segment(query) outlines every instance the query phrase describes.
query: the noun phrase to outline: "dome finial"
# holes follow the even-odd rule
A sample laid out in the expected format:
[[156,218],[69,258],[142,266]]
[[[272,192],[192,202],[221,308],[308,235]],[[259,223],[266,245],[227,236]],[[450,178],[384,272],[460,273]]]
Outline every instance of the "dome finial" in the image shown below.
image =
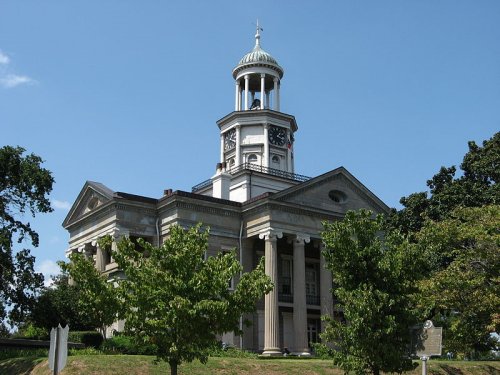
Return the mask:
[[255,37],[256,41],[256,46],[259,46],[260,48],[260,31],[263,31],[263,28],[259,26],[259,22],[257,18],[256,31],[256,33]]

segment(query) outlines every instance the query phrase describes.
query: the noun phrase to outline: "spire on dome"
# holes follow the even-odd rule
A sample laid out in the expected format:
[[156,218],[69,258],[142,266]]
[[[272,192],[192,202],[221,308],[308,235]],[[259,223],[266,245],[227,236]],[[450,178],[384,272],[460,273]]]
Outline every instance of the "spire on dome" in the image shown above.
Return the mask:
[[260,31],[263,31],[263,28],[259,26],[259,22],[257,18],[256,29],[256,33],[255,37],[256,41],[256,47],[260,47]]

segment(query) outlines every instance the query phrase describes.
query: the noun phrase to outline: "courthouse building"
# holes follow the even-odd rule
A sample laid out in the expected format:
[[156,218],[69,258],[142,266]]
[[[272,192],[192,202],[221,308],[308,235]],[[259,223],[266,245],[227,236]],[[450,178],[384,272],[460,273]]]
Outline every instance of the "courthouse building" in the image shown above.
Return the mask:
[[[321,315],[333,313],[335,307],[330,290],[332,283],[331,273],[325,269],[321,251],[320,233],[323,220],[341,220],[347,210],[366,208],[378,213],[387,212],[388,207],[342,166],[318,176],[311,178],[296,173],[294,165],[294,143],[298,127],[294,116],[280,111],[280,90],[284,71],[275,59],[260,47],[260,33],[257,29],[254,49],[242,58],[232,72],[235,83],[234,110],[217,121],[219,139],[214,135],[214,142],[220,142],[220,154],[215,173],[211,178],[194,186],[191,192],[166,190],[160,198],[151,198],[112,190],[101,183],[86,181],[63,224],[70,234],[68,254],[79,251],[94,259],[96,267],[105,274],[112,275],[120,272],[111,256],[100,249],[97,240],[103,236],[142,238],[157,246],[168,236],[170,226],[176,223],[187,228],[200,222],[210,227],[209,255],[235,248],[245,271],[253,270],[261,256],[265,256],[265,271],[275,283],[275,289],[257,304],[257,312],[247,317],[252,323],[240,338],[228,332],[222,339],[229,344],[269,355],[279,355],[286,348],[293,353],[304,355],[310,354],[310,343],[318,341],[318,335],[321,329]],[[119,322],[109,329],[121,329],[124,322]],[[233,279],[231,286],[238,282]]]

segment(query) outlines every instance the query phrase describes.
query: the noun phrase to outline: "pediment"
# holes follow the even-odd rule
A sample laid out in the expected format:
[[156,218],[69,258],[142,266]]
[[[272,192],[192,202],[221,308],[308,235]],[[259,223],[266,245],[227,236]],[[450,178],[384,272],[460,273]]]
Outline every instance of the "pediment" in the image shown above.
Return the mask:
[[312,209],[327,211],[334,213],[344,213],[350,210],[358,210],[362,208],[369,209],[376,213],[383,213],[389,211],[389,207],[384,203],[343,167],[336,169],[300,184],[287,189],[273,195],[271,199],[299,206],[304,208],[308,207]]
[[87,181],[77,197],[63,223],[63,227],[66,227],[70,224],[89,213],[92,211],[98,210],[101,206],[112,200],[115,193],[104,185],[100,183],[89,181]]

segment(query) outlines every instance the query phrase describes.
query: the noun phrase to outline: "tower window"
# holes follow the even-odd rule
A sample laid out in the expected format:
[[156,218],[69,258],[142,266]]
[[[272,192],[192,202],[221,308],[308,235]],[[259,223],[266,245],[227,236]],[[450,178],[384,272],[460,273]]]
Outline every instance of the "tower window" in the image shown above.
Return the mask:
[[229,164],[228,162],[229,168],[233,168],[235,165],[235,160],[236,159],[233,158],[229,159]]
[[258,159],[256,154],[250,154],[247,159],[247,162],[250,163],[257,164],[257,161]]
[[274,155],[272,158],[272,163],[277,164],[279,165],[280,163],[280,157],[278,155]]

